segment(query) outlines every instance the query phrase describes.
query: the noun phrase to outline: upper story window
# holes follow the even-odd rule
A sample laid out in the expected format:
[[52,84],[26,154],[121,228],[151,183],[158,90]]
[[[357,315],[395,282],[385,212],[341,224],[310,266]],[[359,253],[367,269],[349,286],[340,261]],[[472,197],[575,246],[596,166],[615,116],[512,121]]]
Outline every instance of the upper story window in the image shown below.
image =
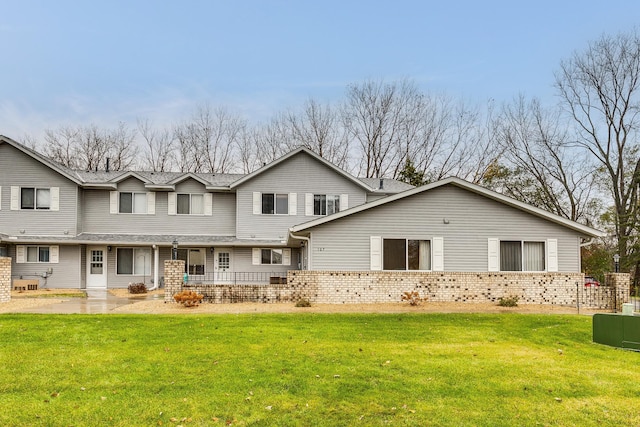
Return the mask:
[[314,215],[330,215],[340,211],[340,195],[334,195],[314,194]]
[[11,210],[46,210],[57,211],[59,208],[59,187],[42,188],[34,187],[11,187]]
[[147,193],[123,192],[119,192],[119,213],[126,213],[147,214]]
[[262,214],[268,214],[287,215],[289,212],[289,195],[287,194],[266,193],[262,193]]
[[182,194],[178,193],[177,196],[177,204],[176,208],[177,214],[182,215],[204,215],[204,194]]

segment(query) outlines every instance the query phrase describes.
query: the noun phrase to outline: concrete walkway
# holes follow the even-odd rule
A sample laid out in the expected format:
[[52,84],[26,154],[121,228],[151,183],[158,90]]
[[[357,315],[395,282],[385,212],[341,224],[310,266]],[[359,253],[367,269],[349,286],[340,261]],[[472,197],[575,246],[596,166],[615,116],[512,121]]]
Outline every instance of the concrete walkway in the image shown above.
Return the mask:
[[122,298],[113,295],[106,290],[87,290],[87,298],[72,297],[62,302],[28,309],[18,310],[22,313],[66,314],[100,314],[107,313],[119,307],[149,299],[163,299],[163,295],[151,295],[145,298],[136,297],[134,298]]

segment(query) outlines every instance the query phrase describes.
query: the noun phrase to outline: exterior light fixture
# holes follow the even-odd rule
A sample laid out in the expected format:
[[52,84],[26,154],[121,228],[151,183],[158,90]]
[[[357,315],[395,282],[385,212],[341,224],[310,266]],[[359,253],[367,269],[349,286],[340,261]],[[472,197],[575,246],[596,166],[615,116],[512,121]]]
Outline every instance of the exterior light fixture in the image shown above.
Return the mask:
[[172,260],[177,260],[178,258],[178,242],[177,240],[173,240],[172,245]]
[[614,265],[614,271],[615,273],[619,273],[620,259],[620,255],[616,253],[616,254],[613,255]]

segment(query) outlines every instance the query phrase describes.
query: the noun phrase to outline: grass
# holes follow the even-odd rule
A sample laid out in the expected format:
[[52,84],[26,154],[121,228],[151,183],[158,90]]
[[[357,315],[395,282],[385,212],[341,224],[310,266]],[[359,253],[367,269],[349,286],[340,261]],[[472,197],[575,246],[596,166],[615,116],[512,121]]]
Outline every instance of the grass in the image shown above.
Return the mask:
[[576,426],[640,425],[638,406],[640,399],[640,355],[591,343],[591,317],[580,316],[497,314],[311,314],[289,315],[255,315],[158,316],[130,315],[0,315],[0,425],[236,425],[277,426],[404,425],[509,426],[513,425]]

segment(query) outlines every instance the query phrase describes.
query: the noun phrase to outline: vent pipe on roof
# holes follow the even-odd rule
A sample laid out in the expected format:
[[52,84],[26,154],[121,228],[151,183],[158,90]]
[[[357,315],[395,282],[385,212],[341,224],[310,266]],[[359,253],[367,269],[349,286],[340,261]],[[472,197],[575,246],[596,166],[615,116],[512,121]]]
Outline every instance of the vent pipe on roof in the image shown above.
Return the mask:
[[380,178],[379,183],[379,189],[384,189],[384,179],[382,178]]
[[109,172],[110,166],[110,159],[108,158],[106,158],[106,162],[105,169],[106,172]]

